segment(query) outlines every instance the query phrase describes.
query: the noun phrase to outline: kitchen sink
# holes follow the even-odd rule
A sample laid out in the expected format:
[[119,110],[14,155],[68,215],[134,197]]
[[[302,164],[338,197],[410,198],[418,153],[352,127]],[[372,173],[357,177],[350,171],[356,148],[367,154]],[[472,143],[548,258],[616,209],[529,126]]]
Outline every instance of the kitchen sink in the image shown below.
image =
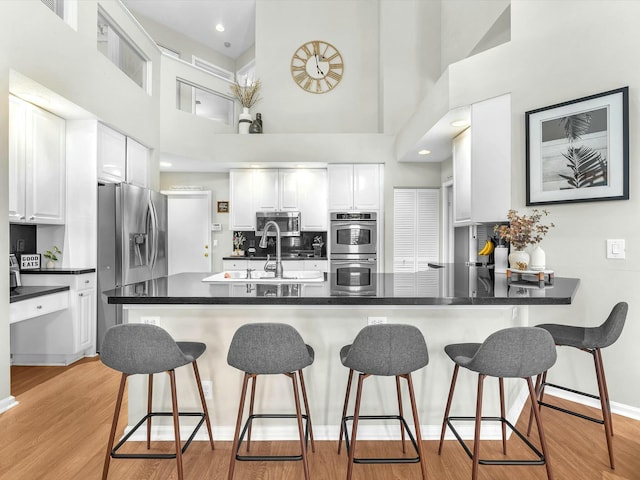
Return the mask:
[[201,281],[205,282],[232,283],[301,283],[324,282],[324,272],[320,271],[285,271],[282,278],[276,278],[274,272],[256,271],[251,271],[248,279],[246,271],[225,271],[206,277]]

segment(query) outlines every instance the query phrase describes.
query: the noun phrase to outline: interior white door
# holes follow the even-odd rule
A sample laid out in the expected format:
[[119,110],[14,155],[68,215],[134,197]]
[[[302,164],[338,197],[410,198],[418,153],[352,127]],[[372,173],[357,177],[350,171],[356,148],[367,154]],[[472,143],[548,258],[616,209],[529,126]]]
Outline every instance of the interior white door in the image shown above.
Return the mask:
[[165,193],[168,197],[168,275],[186,272],[211,272],[211,233],[210,229],[211,215],[211,192],[180,192],[166,191]]

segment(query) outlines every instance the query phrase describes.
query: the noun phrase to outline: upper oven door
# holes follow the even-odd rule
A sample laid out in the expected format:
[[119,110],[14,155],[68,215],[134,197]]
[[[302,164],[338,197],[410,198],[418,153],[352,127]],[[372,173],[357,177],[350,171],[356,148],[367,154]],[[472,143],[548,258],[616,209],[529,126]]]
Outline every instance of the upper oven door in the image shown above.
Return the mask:
[[331,254],[377,254],[377,239],[376,222],[362,221],[331,221]]

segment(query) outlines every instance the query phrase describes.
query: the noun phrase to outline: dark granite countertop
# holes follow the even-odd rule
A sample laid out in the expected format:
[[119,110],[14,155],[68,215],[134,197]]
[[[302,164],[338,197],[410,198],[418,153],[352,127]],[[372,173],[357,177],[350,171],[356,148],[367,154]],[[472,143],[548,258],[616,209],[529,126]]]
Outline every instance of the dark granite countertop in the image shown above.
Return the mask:
[[35,269],[21,270],[21,275],[32,274],[48,274],[71,275],[76,275],[96,272],[96,268],[92,268],[88,267],[84,268],[59,268],[55,267],[53,268],[45,268]]
[[69,286],[20,286],[10,291],[10,303],[12,303],[51,294],[70,290]]
[[571,304],[579,285],[579,279],[555,277],[552,285],[539,286],[538,282],[516,282],[508,283],[504,274],[495,275],[492,269],[447,264],[443,267],[414,274],[377,274],[375,278],[375,288],[369,290],[338,286],[336,275],[325,274],[325,282],[280,284],[235,282],[229,283],[201,282],[212,273],[184,273],[129,285],[101,293],[113,304],[164,305],[213,305],[217,304],[236,305],[354,305],[368,306],[379,305],[494,305],[554,305]]

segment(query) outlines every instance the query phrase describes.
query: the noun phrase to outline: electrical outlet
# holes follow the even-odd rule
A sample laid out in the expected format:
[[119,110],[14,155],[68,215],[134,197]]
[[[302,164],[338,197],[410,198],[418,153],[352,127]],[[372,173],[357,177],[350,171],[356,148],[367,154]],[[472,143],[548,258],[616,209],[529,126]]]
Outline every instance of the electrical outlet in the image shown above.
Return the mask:
[[209,400],[213,399],[213,390],[212,381],[208,380],[205,380],[201,382],[203,392],[205,399],[209,399]]
[[368,317],[368,325],[373,325],[386,324],[387,322],[387,318],[385,317]]
[[148,324],[157,325],[155,326],[160,326],[160,317],[155,316],[151,317],[152,316],[148,316],[146,317],[141,317],[141,323]]

